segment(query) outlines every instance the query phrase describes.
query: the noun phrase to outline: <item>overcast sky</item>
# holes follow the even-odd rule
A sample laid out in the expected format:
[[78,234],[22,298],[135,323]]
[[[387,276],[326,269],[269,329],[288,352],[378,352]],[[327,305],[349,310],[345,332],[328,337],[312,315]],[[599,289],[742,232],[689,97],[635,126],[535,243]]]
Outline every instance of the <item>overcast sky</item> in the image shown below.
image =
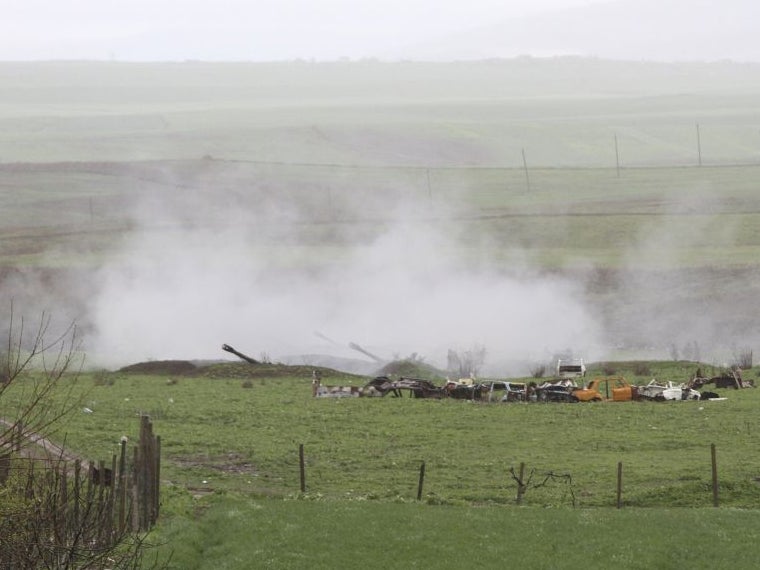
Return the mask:
[[593,0],[214,0],[4,0],[0,23],[0,60],[67,59],[181,60],[186,59],[222,60],[323,59],[402,56],[408,47],[486,25],[498,20],[514,18],[570,7],[593,3]]
[[185,59],[247,61],[307,59],[323,60],[372,58],[385,59],[473,59],[531,54],[540,56],[574,54],[619,59],[685,60],[691,59],[760,61],[759,0],[0,0],[0,60],[83,59],[133,61],[181,61]]

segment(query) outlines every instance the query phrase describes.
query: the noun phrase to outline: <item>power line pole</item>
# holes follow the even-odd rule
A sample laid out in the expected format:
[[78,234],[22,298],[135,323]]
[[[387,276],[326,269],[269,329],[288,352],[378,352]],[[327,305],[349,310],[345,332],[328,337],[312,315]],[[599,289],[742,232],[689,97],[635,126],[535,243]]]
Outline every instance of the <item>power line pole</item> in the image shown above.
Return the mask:
[[522,156],[525,175],[526,181],[526,187],[528,192],[532,191],[531,190],[531,187],[528,169],[525,150],[523,147],[522,152]]
[[702,157],[701,146],[700,127],[699,123],[696,123],[696,137],[697,143],[698,161],[698,165],[702,167]]

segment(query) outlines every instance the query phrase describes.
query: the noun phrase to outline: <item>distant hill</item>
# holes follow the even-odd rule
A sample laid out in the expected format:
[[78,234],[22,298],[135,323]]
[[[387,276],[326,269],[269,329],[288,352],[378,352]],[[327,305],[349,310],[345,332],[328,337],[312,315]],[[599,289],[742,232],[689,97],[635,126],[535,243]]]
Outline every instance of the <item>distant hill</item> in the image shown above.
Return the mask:
[[454,60],[517,56],[522,54],[535,56],[578,55],[620,60],[679,61],[715,61],[727,59],[737,61],[760,61],[760,36],[757,32],[757,23],[760,19],[760,3],[747,0],[726,0],[720,3],[709,0],[618,0],[610,2],[599,2],[587,6],[549,12],[535,16],[497,21],[491,25],[444,37],[437,41],[404,48],[404,52],[414,52],[412,59]]

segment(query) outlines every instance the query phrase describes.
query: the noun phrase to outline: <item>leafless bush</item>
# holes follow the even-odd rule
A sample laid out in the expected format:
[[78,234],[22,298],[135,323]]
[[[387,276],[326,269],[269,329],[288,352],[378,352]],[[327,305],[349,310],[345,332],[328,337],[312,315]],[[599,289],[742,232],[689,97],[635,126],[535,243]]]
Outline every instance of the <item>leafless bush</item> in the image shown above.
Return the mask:
[[[0,385],[0,406],[4,417],[0,419],[0,453],[4,466],[2,496],[0,503],[0,568],[29,569],[47,568],[76,569],[90,568],[137,569],[147,565],[145,536],[111,526],[114,514],[106,509],[114,502],[104,500],[103,490],[95,492],[93,484],[85,484],[86,474],[70,468],[71,457],[61,448],[50,456],[41,455],[36,443],[49,436],[62,418],[81,405],[73,391],[83,363],[76,327],[73,323],[52,336],[51,317],[44,312],[31,332],[24,318],[16,315],[12,304],[5,318],[7,338],[2,338],[0,368],[3,381]],[[49,451],[56,447],[49,442],[44,446]],[[157,567],[158,562],[148,566]]]
[[734,350],[732,363],[734,367],[744,370],[748,370],[752,368],[753,364],[753,352],[751,348],[746,346]]
[[644,362],[636,362],[633,366],[633,371],[634,375],[639,376],[650,376],[651,372],[650,368],[648,364]]
[[613,375],[617,373],[617,369],[614,363],[609,362],[605,362],[602,366],[602,370],[603,374],[609,376]]
[[701,350],[697,341],[692,341],[687,343],[683,346],[682,351],[683,359],[690,361],[699,362],[701,358]]
[[[72,395],[84,359],[79,352],[80,344],[75,324],[71,323],[60,333],[48,341],[52,318],[43,312],[35,328],[30,334],[24,317],[16,317],[12,303],[7,318],[7,337],[4,341],[3,358],[0,363],[5,381],[0,386],[0,400],[5,400],[4,420],[0,426],[0,449],[8,447],[8,441],[20,432],[24,441],[29,434],[43,436],[62,417],[78,406],[78,402]],[[14,398],[7,397],[15,386],[19,386]],[[66,384],[61,383],[65,376],[71,380]],[[58,398],[52,398],[54,392],[60,393]]]
[[104,370],[98,370],[93,375],[93,382],[95,386],[111,386],[115,384],[115,378],[106,371]]
[[62,460],[46,463],[17,456],[12,462],[13,468],[4,486],[4,500],[0,507],[0,534],[3,538],[0,567],[20,570],[46,568],[67,569],[104,568],[126,570],[165,567],[156,560],[151,563],[146,556],[150,547],[145,540],[146,534],[132,533],[126,525],[122,527],[113,518],[110,509],[112,505],[107,496],[115,487],[93,486],[86,469],[73,471]]
[[548,367],[544,364],[535,364],[530,367],[529,371],[532,378],[543,378],[545,375]]
[[459,353],[449,348],[447,362],[447,369],[450,375],[454,377],[461,378],[477,376],[485,360],[486,354],[486,350],[484,346],[478,345],[469,350]]

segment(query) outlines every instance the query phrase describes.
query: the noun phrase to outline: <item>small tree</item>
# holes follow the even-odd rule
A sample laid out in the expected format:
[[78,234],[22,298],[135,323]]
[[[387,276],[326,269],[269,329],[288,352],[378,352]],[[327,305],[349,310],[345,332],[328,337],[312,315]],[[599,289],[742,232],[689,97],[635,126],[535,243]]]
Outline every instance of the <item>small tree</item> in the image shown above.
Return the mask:
[[447,362],[447,369],[449,374],[457,378],[476,377],[486,359],[486,350],[484,346],[480,345],[476,345],[472,349],[459,353],[449,348]]

